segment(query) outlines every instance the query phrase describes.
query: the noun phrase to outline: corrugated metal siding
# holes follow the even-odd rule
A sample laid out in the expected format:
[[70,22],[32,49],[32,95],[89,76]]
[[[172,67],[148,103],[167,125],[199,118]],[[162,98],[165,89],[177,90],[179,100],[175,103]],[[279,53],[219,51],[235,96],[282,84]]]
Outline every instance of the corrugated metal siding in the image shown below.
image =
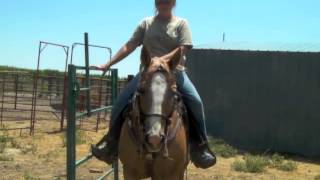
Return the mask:
[[320,67],[320,53],[258,52],[251,51],[209,50],[194,49],[188,55],[188,61],[187,65],[189,74],[191,79],[195,84],[204,102],[208,128],[208,132],[213,135],[221,137],[233,144],[239,147],[247,149],[280,151],[320,157]]
[[252,51],[268,51],[297,52],[320,52],[320,44],[318,43],[285,43],[269,42],[261,43],[263,42],[258,43],[248,42],[217,42],[212,44],[200,45],[196,46],[197,49],[207,49],[228,50],[238,50],[247,51],[245,50]]

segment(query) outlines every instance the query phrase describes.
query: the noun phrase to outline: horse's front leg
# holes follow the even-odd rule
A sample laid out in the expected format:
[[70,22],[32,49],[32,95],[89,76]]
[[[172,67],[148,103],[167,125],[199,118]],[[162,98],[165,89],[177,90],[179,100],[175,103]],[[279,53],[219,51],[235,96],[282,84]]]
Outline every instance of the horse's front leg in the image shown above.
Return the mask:
[[151,178],[153,180],[184,180],[184,172],[174,172],[174,173],[168,176],[160,175],[156,175]]
[[140,178],[138,178],[137,174],[133,173],[134,172],[124,166],[123,167],[123,172],[124,180],[140,180]]

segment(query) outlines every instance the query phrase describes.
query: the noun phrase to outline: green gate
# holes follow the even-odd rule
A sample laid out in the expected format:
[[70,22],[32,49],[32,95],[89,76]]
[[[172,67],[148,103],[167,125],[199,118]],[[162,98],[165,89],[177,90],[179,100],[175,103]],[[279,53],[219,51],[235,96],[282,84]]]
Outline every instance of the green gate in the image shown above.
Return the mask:
[[[83,157],[76,161],[76,120],[83,117],[89,117],[94,114],[105,111],[110,110],[113,106],[108,106],[100,107],[96,109],[91,109],[90,98],[90,71],[95,69],[89,67],[89,52],[88,35],[89,34],[85,33],[85,44],[84,42],[85,50],[85,66],[77,66],[72,64],[68,65],[68,101],[67,132],[67,180],[76,180],[76,168],[90,159],[94,156],[91,153],[84,157]],[[117,96],[118,84],[118,69],[112,69],[108,71],[111,73],[111,105],[113,105],[115,101]],[[86,96],[86,112],[77,112],[76,102],[80,92],[85,92]],[[117,180],[119,179],[118,165],[118,161],[116,161],[111,168],[100,177],[97,179],[102,179],[114,172],[114,179]],[[80,87],[80,86],[77,80],[77,70],[85,71],[85,87]]]
[[[89,160],[93,157],[92,154],[88,154],[88,155],[76,161],[76,119],[83,117],[89,117],[94,114],[105,111],[110,110],[113,106],[106,106],[95,109],[91,109],[90,100],[90,83],[88,75],[86,78],[87,84],[86,82],[87,87],[79,87],[79,83],[77,81],[76,74],[77,70],[95,70],[89,68],[78,66],[73,65],[69,65],[68,68],[68,110],[67,133],[67,180],[74,180],[76,173],[76,168],[82,164]],[[81,113],[76,112],[76,102],[78,95],[82,91],[89,92],[86,98],[87,102],[86,111]],[[111,69],[111,93],[112,97],[111,100],[111,104],[113,104],[116,98],[117,94],[117,89],[118,73],[117,69]],[[118,162],[115,162],[112,169],[109,170],[102,176],[98,179],[103,179],[114,171],[114,179],[118,180]]]

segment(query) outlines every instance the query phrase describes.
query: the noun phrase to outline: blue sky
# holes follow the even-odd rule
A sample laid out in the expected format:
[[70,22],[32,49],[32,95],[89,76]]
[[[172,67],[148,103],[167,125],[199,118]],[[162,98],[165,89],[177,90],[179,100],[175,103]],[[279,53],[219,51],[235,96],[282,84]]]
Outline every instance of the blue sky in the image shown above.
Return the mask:
[[[0,64],[28,68],[36,68],[38,44],[40,40],[70,45],[74,42],[83,42],[83,32],[89,32],[90,43],[109,46],[115,52],[128,40],[137,25],[143,17],[154,15],[154,0],[101,1],[94,0],[88,1],[62,0],[46,1],[30,0],[26,1],[18,0],[2,1],[0,8]],[[192,0],[178,0],[175,14],[188,19],[192,32],[194,45],[201,45],[219,42],[222,38],[222,33],[226,32],[226,41],[231,42],[243,41],[257,43],[271,42],[288,43],[320,43],[320,1],[316,0],[211,0],[196,1]],[[64,65],[63,49],[49,47],[44,51],[40,68],[63,69]],[[138,71],[139,61],[139,50],[137,50],[118,65],[120,75],[134,74]],[[102,64],[108,56],[103,50],[91,49],[91,64]],[[75,50],[75,58],[76,64],[83,65],[82,47]]]

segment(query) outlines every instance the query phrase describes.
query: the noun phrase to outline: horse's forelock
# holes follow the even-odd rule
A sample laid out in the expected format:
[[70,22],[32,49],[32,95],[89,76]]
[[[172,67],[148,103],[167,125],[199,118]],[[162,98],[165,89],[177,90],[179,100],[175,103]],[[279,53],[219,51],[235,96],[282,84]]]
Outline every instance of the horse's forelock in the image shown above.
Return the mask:
[[168,85],[174,90],[176,90],[176,79],[174,71],[170,69],[170,67],[164,62],[162,62],[155,65],[152,63],[151,62],[150,66],[146,67],[143,70],[141,76],[140,85],[144,87],[142,88],[146,88],[146,84],[150,84],[152,80],[153,75],[158,72],[162,72],[166,78]]

